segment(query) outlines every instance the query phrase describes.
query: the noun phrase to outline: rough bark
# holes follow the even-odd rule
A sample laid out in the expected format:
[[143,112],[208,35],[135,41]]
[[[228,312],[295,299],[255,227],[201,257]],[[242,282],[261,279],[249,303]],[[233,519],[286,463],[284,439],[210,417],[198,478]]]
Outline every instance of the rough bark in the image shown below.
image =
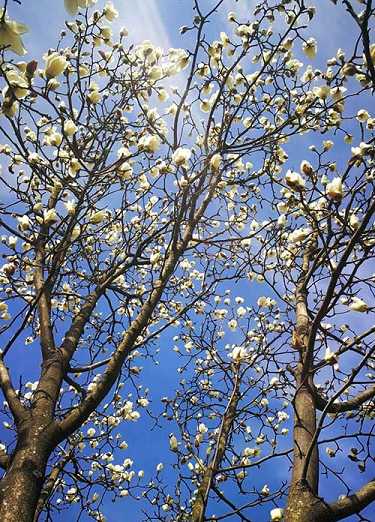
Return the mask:
[[327,522],[334,519],[330,518],[328,509],[324,502],[313,493],[307,483],[300,482],[296,482],[291,485],[288,497],[288,505],[285,514],[285,522]]
[[25,422],[25,426],[19,430],[18,443],[10,459],[10,463],[6,473],[0,483],[0,520],[3,522],[32,522],[44,480],[47,462],[53,448],[51,433],[49,428],[41,422],[34,422],[31,420]]

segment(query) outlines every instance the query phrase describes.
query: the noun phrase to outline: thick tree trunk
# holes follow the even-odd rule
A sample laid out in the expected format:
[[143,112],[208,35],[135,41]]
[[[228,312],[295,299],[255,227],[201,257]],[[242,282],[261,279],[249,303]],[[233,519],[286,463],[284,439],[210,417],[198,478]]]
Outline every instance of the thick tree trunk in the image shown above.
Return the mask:
[[318,450],[316,445],[314,446],[310,456],[307,470],[304,477],[304,471],[306,458],[314,436],[316,428],[316,409],[314,399],[311,390],[311,383],[307,383],[308,379],[306,376],[305,381],[302,373],[302,364],[299,364],[296,371],[296,384],[297,388],[294,405],[294,449],[292,479],[291,485],[288,497],[288,503],[285,515],[285,522],[314,522],[323,521],[322,515],[324,507],[318,497],[318,485],[319,473]]
[[327,509],[318,497],[319,463],[318,446],[313,440],[316,430],[316,406],[313,391],[313,383],[311,374],[313,354],[309,346],[310,324],[307,301],[307,291],[305,285],[305,278],[308,273],[311,252],[315,244],[315,239],[313,238],[303,257],[303,265],[301,275],[296,291],[296,324],[292,340],[292,347],[298,351],[300,360],[294,372],[296,384],[296,391],[294,399],[294,442],[293,465],[291,485],[289,490],[287,506],[284,517],[286,522],[323,522],[323,514]]
[[285,514],[285,522],[328,522],[334,520],[334,518],[330,518],[327,506],[316,496],[312,492],[307,484],[299,483],[298,482],[291,485],[288,497],[288,505]]
[[295,396],[294,411],[294,456],[293,463],[292,484],[296,484],[305,478],[310,489],[314,494],[318,494],[319,467],[317,446],[315,445],[312,451],[307,470],[306,477],[303,477],[303,473],[307,454],[316,430],[316,409],[314,400],[311,389],[311,383],[304,382],[301,373],[301,369],[297,368],[297,391]]
[[32,522],[44,480],[47,462],[53,448],[50,442],[50,437],[47,429],[40,425],[29,425],[19,433],[18,443],[11,458],[11,462],[4,477],[0,482],[0,518],[1,522]]

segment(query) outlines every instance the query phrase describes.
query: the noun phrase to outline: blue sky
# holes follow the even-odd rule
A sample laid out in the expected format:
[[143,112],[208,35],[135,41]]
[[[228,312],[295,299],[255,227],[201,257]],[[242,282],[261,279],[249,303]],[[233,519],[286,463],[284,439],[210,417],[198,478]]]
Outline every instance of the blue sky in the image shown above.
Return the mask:
[[[114,31],[125,25],[129,32],[129,39],[137,43],[147,39],[163,48],[188,46],[189,36],[181,36],[178,30],[180,26],[190,23],[192,16],[192,0],[114,0],[113,2],[119,13],[119,18],[113,25]],[[21,6],[11,2],[9,8],[10,16],[29,25],[30,31],[24,38],[25,45],[29,52],[25,59],[41,60],[42,54],[56,43],[57,36],[64,25],[64,19],[68,18],[63,6],[63,0],[24,0]],[[160,461],[173,462],[168,447],[167,433],[172,430],[168,426],[163,430],[156,429],[151,431],[151,422],[124,425],[124,437],[130,446],[125,456],[129,456],[135,460],[135,469],[143,469],[150,473]],[[317,38],[322,61],[334,55],[338,46],[350,45],[354,36],[351,32],[353,26],[341,8],[337,10],[329,0],[317,1],[318,14],[307,35]],[[160,362],[155,379],[155,368],[152,364],[144,363],[145,368],[142,377],[142,383],[152,390],[151,396],[158,410],[160,397],[172,394],[177,384],[176,368],[180,364],[176,357],[171,357],[174,331],[163,335],[160,343],[161,353],[159,358]],[[130,499],[125,499],[113,504],[109,496],[103,511],[109,522],[116,522],[124,520],[135,522],[142,519],[140,504]],[[226,15],[229,10],[237,10],[246,20],[249,7],[255,4],[249,0],[241,0],[237,3],[226,0],[225,7],[220,10],[211,27],[212,35],[217,36],[221,30],[226,30]],[[17,360],[17,369],[20,374],[30,365],[30,359],[26,357]],[[304,156],[295,151],[290,154],[291,167],[297,167]],[[74,511],[56,517],[56,521],[67,522],[75,519]],[[247,283],[243,283],[240,288],[233,289],[233,294],[245,295],[248,291]],[[209,8],[214,2],[207,0],[201,4]],[[307,147],[310,138],[302,139]],[[103,6],[105,2],[98,0],[98,7]],[[268,481],[275,471],[269,470]],[[83,516],[82,521],[89,520]]]

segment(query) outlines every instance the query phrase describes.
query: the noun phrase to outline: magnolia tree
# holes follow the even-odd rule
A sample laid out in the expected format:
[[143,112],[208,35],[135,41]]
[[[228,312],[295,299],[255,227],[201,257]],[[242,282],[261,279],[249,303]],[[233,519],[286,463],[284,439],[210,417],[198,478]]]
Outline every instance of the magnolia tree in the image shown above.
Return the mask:
[[[6,1],[0,19],[2,97],[1,134],[2,159],[0,225],[2,229],[0,386],[4,396],[2,411],[4,431],[1,448],[0,515],[5,522],[51,520],[72,503],[94,520],[105,521],[104,496],[109,491],[113,500],[130,495],[143,501],[146,520],[218,520],[227,518],[302,521],[339,520],[362,511],[375,497],[375,482],[365,481],[371,457],[372,344],[374,332],[370,318],[374,279],[370,272],[374,244],[373,213],[373,118],[366,109],[374,83],[374,51],[369,38],[371,0],[361,13],[351,2],[343,2],[357,35],[350,56],[341,49],[317,70],[313,65],[319,43],[308,33],[316,11],[301,0],[262,1],[249,13],[226,12],[223,0],[211,4],[193,1],[194,19],[180,30],[189,43],[188,49],[161,49],[149,42],[129,42],[125,28],[116,36],[109,25],[119,14],[111,3],[96,9],[92,0],[65,1],[70,19],[55,48],[22,62],[16,56],[26,53],[21,36],[28,28],[9,17]],[[175,457],[175,483],[165,479],[162,462],[153,478],[135,470],[132,459],[121,457],[128,422],[142,423],[141,410],[157,415],[150,407],[149,390],[142,385],[142,359],[154,360],[162,334],[170,326],[178,327],[175,350],[183,362],[178,371],[184,376],[174,398],[163,398],[165,409],[156,422],[164,426],[164,419],[177,423],[167,442]],[[321,474],[330,486],[337,480],[343,496],[336,500],[322,498],[317,486]],[[28,358],[27,370],[19,371],[20,358]],[[292,169],[303,158],[299,173]],[[263,470],[255,476],[250,467]]]

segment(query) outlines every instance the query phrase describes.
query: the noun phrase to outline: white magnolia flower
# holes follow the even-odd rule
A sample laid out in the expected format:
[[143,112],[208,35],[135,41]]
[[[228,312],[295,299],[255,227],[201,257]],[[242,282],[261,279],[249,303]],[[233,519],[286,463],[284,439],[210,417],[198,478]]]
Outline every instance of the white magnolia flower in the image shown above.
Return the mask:
[[28,83],[24,77],[18,73],[13,69],[6,71],[6,78],[9,85],[3,92],[4,99],[10,94],[14,96],[18,99],[24,98],[27,94],[29,90]]
[[271,522],[281,522],[283,519],[283,509],[279,508],[275,508],[270,511]]
[[81,233],[81,229],[79,225],[75,225],[72,231],[71,237],[72,241],[74,241],[79,237]]
[[176,452],[178,449],[178,442],[176,437],[174,434],[170,434],[169,437],[169,442],[170,450],[174,452]]
[[233,319],[228,322],[228,327],[233,331],[235,331],[238,325],[237,320]]
[[11,248],[15,248],[18,240],[19,239],[15,236],[10,235],[7,240],[8,246]]
[[104,6],[103,13],[104,15],[108,21],[112,21],[118,18],[119,13],[118,12],[114,7],[112,3],[113,2],[106,2],[108,3]]
[[305,42],[304,42],[302,47],[303,51],[308,58],[313,59],[315,58],[317,51],[317,43],[315,39],[314,38],[310,38]]
[[23,231],[28,230],[30,227],[30,220],[28,216],[26,215],[23,216],[19,217],[18,216],[17,220],[19,224],[20,229]]
[[94,81],[89,87],[89,94],[87,94],[86,99],[87,99],[89,103],[96,104],[101,100],[101,94],[99,91],[99,87]]
[[257,305],[260,307],[270,307],[274,305],[275,303],[275,301],[268,297],[263,296],[259,297],[257,301]]
[[200,423],[198,426],[198,431],[200,434],[204,434],[208,432],[208,428],[207,427],[204,423]]
[[43,220],[45,224],[52,224],[57,222],[58,220],[58,216],[55,209],[53,207],[52,209],[44,210],[43,215]]
[[192,154],[190,149],[180,147],[176,149],[177,150],[173,153],[172,158],[173,162],[178,166],[182,166],[186,167],[188,166],[188,162]]
[[305,182],[301,175],[299,173],[288,170],[285,176],[285,180],[289,187],[290,187],[294,190],[303,190],[305,186]]
[[77,493],[77,489],[76,487],[72,487],[68,489],[66,493],[66,500],[69,502],[75,502],[78,498]]
[[326,451],[327,456],[329,456],[331,458],[335,457],[336,453],[334,449],[329,447],[327,447],[325,451]]
[[228,355],[233,361],[238,362],[247,358],[248,357],[248,353],[245,347],[235,346],[231,352]]
[[308,237],[311,233],[311,229],[307,227],[297,229],[291,233],[290,233],[288,237],[288,241],[291,243],[296,243],[302,241]]
[[321,99],[324,100],[330,95],[331,91],[330,87],[327,85],[324,85],[320,86],[314,87],[313,91],[316,96]]
[[338,177],[336,177],[331,181],[333,182],[328,183],[326,187],[326,193],[329,197],[335,201],[340,202],[343,196],[343,188],[342,179]]
[[63,138],[61,134],[57,132],[53,129],[50,129],[45,135],[44,140],[44,144],[50,145],[51,146],[58,147],[61,143]]
[[305,175],[310,176],[312,175],[314,171],[312,166],[307,160],[303,160],[300,165],[300,169],[301,173]]
[[356,214],[352,214],[350,217],[349,221],[350,227],[356,230],[357,229],[358,229],[361,223],[360,219],[358,218]]
[[369,118],[370,117],[368,111],[362,109],[357,112],[356,118],[358,121],[363,123],[367,121]]
[[45,73],[46,77],[49,79],[59,76],[66,68],[68,64],[66,58],[60,54],[56,52],[52,52],[52,53],[43,57],[46,62]]
[[267,484],[265,484],[262,489],[261,491],[261,495],[264,496],[268,496],[270,494],[270,490]]
[[220,167],[222,162],[222,158],[220,154],[218,153],[217,153],[213,155],[210,160],[210,166],[212,169],[213,170],[218,171]]
[[4,48],[5,47],[15,53],[19,55],[25,55],[27,51],[24,47],[22,42],[21,35],[28,31],[28,27],[23,24],[10,19],[6,14],[3,19],[4,13],[4,9],[0,9],[0,47]]
[[157,265],[159,262],[161,258],[161,252],[154,252],[150,257],[150,261],[151,265]]
[[349,307],[352,311],[361,312],[366,312],[368,309],[369,308],[366,302],[361,299],[357,297],[353,297]]
[[325,353],[324,360],[329,363],[332,364],[336,363],[337,361],[337,357],[336,353],[331,351],[329,347],[327,347],[325,351]]
[[360,142],[359,146],[351,148],[352,155],[355,157],[362,157],[368,154],[368,152],[372,149],[372,145],[364,142]]
[[243,452],[243,455],[246,457],[255,457],[260,455],[261,451],[259,448],[245,448]]
[[64,132],[67,136],[71,136],[75,134],[76,133],[78,129],[73,120],[69,119],[64,122],[64,127],[63,125]]
[[147,152],[151,153],[155,153],[159,148],[161,143],[159,137],[156,135],[143,135],[138,142],[138,148]]
[[246,315],[247,311],[245,307],[241,306],[237,308],[237,315],[240,317],[244,317]]
[[101,211],[93,212],[90,216],[90,223],[94,224],[98,224],[104,221],[107,215],[107,212],[104,210],[99,210]]
[[64,205],[69,215],[73,215],[75,214],[76,206],[76,202],[73,200],[68,200],[68,201],[64,203]]
[[65,9],[66,9],[69,14],[73,16],[73,15],[77,14],[79,8],[80,8],[84,9],[93,5],[96,3],[96,0],[64,0]]

